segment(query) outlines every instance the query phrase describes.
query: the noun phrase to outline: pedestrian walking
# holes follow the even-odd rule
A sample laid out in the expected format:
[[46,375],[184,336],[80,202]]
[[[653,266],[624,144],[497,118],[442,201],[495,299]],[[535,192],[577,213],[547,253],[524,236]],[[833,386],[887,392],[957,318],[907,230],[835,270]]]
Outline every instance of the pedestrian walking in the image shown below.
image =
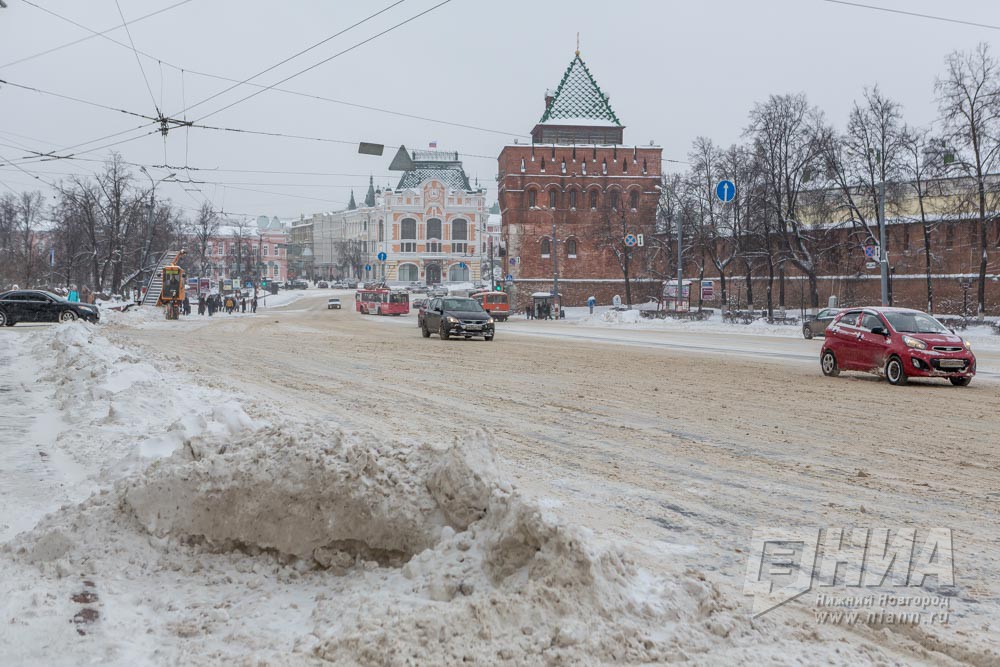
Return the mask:
[[251,310],[255,315],[257,308],[258,302],[256,296],[253,298],[251,302]]
[[247,309],[247,300],[245,296],[244,295],[241,299],[241,311],[242,313],[246,313]]
[[199,295],[198,302],[198,312],[199,316],[205,316],[206,304],[205,299],[203,295]]
[[189,299],[186,294],[183,301],[183,312],[185,316],[189,316],[191,313],[191,305]]

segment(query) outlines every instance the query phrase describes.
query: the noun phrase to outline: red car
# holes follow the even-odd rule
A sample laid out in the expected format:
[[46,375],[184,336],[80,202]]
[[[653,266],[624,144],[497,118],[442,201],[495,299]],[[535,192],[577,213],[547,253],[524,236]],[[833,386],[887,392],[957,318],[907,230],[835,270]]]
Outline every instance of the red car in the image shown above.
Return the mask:
[[846,309],[837,315],[826,331],[821,353],[821,369],[826,376],[837,376],[841,370],[873,372],[884,375],[891,385],[904,385],[910,377],[935,377],[948,378],[955,386],[968,386],[976,372],[976,360],[969,343],[956,335],[932,316],[921,311],[899,308],[866,307]]

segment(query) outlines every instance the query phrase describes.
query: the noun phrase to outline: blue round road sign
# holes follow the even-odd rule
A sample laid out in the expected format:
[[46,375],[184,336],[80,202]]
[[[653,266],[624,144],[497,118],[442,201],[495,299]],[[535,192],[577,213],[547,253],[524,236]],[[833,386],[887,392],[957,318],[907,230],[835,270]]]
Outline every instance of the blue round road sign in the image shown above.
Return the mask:
[[633,247],[637,245],[638,241],[636,235],[629,233],[624,238],[624,243],[629,247]]
[[726,203],[730,202],[735,198],[736,190],[736,186],[732,181],[726,180],[721,180],[716,187],[716,194],[719,200]]
[[365,269],[368,273],[369,272],[372,270],[372,266],[367,264],[365,265]]
[[460,262],[459,265],[459,267],[463,269],[467,268],[467,264],[464,262]]
[[377,259],[381,262],[387,261],[386,260],[388,255],[384,252],[379,252],[377,255]]

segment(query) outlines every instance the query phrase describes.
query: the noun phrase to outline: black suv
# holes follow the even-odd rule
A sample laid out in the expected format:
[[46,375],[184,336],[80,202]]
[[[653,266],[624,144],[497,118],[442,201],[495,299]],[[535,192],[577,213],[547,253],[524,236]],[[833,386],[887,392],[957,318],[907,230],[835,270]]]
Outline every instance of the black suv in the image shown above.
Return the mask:
[[99,321],[99,311],[97,306],[70,301],[60,296],[40,290],[17,290],[0,293],[0,326],[12,326],[17,322],[66,322],[82,319],[95,323]]
[[440,297],[431,299],[424,312],[421,330],[423,337],[427,338],[436,331],[442,339],[448,339],[451,335],[465,337],[482,336],[486,342],[494,339],[494,321],[475,299],[455,297]]

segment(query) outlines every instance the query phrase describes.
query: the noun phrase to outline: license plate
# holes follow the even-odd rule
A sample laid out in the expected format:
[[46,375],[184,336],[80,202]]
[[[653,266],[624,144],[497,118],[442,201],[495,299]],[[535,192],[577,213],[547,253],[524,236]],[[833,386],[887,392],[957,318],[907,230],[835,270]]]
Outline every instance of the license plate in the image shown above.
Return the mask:
[[944,368],[964,368],[965,364],[964,360],[956,359],[944,359],[939,361],[939,367]]
[[469,330],[480,330],[482,329],[482,325],[466,325],[465,328]]

